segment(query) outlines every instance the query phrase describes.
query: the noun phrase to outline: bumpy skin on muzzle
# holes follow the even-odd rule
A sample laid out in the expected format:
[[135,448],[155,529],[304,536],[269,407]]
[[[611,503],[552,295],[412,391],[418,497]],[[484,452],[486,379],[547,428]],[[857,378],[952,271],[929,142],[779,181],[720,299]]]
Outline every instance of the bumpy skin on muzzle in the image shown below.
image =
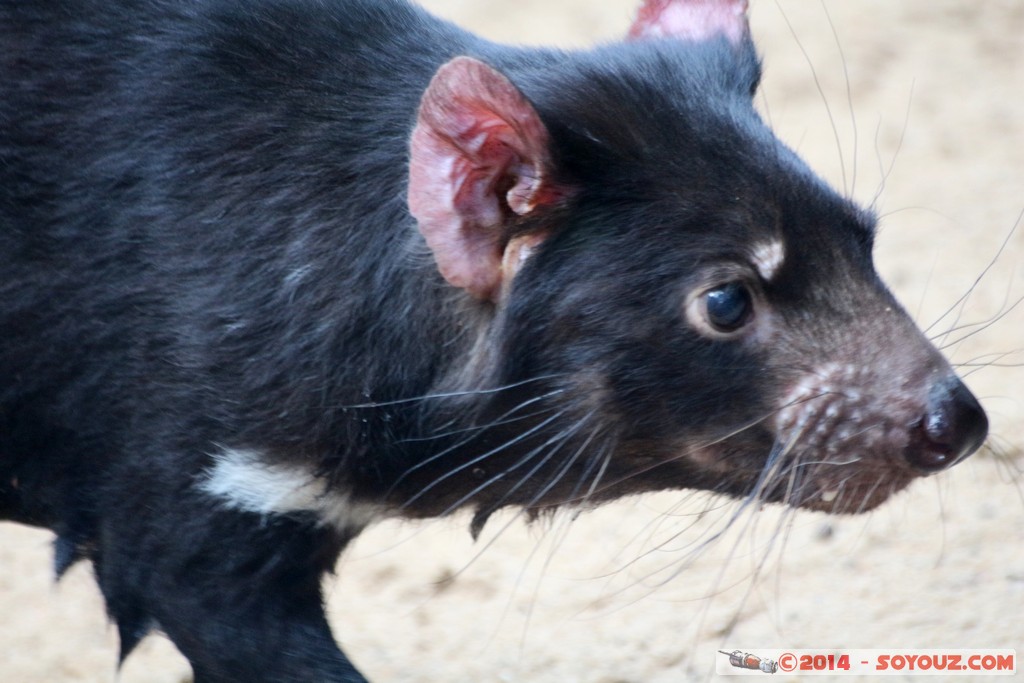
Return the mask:
[[929,391],[927,410],[918,426],[917,433],[921,441],[907,451],[908,461],[917,468],[928,472],[943,470],[962,460],[979,449],[986,439],[988,431],[988,421],[987,416],[975,397],[955,375],[949,375],[935,383]]

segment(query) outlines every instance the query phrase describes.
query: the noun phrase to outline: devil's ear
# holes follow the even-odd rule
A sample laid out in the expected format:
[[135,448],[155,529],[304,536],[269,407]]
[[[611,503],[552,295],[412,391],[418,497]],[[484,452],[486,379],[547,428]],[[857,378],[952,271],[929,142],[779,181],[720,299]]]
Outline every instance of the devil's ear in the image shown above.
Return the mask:
[[[412,136],[408,204],[445,280],[478,298],[496,300],[522,259],[522,239],[509,244],[504,224],[515,215],[526,215],[540,205],[555,202],[559,194],[549,185],[550,165],[548,133],[533,106],[503,74],[474,58],[457,57],[440,68],[424,93]],[[528,246],[532,246],[542,239],[533,235]],[[516,258],[508,258],[510,248],[516,252]]]
[[644,0],[637,16],[628,33],[628,39],[671,38],[700,42],[723,34],[734,45],[739,45],[749,32],[747,18],[748,0]]

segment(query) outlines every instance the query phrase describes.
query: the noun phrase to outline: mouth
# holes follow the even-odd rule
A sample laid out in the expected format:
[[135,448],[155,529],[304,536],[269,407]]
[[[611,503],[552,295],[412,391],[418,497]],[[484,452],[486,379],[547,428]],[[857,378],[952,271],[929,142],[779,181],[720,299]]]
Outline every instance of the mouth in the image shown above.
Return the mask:
[[870,482],[852,482],[838,487],[826,489],[799,502],[799,507],[806,509],[825,512],[832,514],[858,514],[875,509],[890,499],[893,495],[906,488],[913,479],[909,477],[901,480],[889,478],[884,480],[880,478]]
[[835,514],[858,514],[872,510],[880,506],[919,477],[903,468],[887,467],[878,465],[870,466],[862,462],[843,464],[822,462],[810,467],[801,477],[789,476],[779,477],[765,486],[765,499],[792,507]]

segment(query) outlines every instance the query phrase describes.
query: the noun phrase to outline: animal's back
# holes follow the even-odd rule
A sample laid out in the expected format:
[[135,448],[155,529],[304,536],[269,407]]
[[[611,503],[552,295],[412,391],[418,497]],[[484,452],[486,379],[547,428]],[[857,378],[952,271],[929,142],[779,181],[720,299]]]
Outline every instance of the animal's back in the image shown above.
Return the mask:
[[[327,344],[312,328],[329,320],[352,320],[352,339],[329,340],[357,357],[364,344],[355,337],[368,302],[376,306],[423,284],[399,274],[417,268],[413,227],[404,204],[407,135],[421,92],[438,66],[471,38],[403,2],[350,0],[328,6],[303,2],[250,2],[243,13],[234,2],[0,2],[0,263],[0,480],[18,483],[0,490],[0,514],[49,526],[59,521],[59,509],[92,507],[70,499],[99,486],[107,457],[125,450],[129,422],[181,403],[199,404],[211,419],[280,378],[250,372],[244,359],[263,352],[323,358],[301,344]],[[273,349],[261,348],[257,337],[270,334],[280,341]]]

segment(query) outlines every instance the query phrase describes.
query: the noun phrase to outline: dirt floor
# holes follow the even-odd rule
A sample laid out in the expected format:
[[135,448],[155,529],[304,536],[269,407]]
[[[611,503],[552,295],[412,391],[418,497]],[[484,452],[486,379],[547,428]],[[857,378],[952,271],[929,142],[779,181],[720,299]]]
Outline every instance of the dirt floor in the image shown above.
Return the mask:
[[[1024,4],[1013,0],[832,0],[751,0],[753,30],[765,59],[766,77],[759,104],[778,132],[832,183],[867,204],[875,200],[883,218],[878,247],[878,268],[905,304],[958,365],[993,417],[991,447],[949,473],[921,482],[871,515],[847,519],[769,509],[739,519],[728,534],[709,542],[734,511],[729,502],[686,493],[630,499],[570,521],[564,517],[529,529],[512,514],[492,521],[477,544],[470,543],[465,517],[419,525],[388,523],[372,528],[345,557],[329,589],[331,615],[339,638],[357,665],[374,681],[428,682],[645,683],[711,680],[716,649],[770,648],[1015,648],[1024,655],[1024,434],[1024,305],[1005,314],[1024,293],[1024,225],[1011,234],[1024,205]],[[76,567],[60,585],[52,583],[49,533],[0,524],[0,682],[9,683],[114,682],[117,644],[86,565]],[[622,35],[632,14],[633,0],[484,0],[428,0],[428,7],[488,36],[507,41],[582,46]],[[181,683],[189,679],[188,667],[166,640],[154,636],[130,658],[119,679],[124,683]]]

